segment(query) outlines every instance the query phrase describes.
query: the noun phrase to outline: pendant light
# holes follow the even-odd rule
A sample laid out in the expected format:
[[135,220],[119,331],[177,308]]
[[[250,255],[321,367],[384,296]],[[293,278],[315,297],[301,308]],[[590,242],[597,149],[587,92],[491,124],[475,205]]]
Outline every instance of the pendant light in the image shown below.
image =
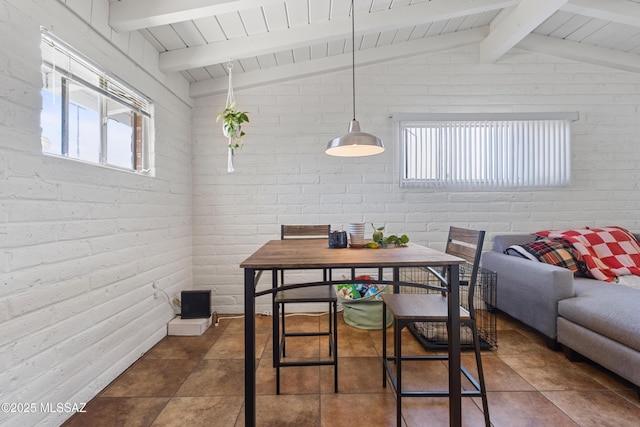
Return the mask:
[[359,123],[356,119],[356,111],[355,102],[356,98],[355,91],[355,21],[354,17],[355,11],[354,4],[354,0],[351,3],[352,27],[352,83],[353,105],[353,119],[350,123],[348,133],[333,139],[328,143],[325,153],[329,155],[343,157],[354,157],[367,156],[379,154],[384,151],[384,146],[381,139],[369,133],[361,132]]

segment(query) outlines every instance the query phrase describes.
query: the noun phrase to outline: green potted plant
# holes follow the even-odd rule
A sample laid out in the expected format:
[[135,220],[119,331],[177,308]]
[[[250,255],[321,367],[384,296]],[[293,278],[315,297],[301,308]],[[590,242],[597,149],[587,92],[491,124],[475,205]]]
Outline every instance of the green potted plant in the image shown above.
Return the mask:
[[246,134],[242,129],[242,123],[249,122],[248,113],[235,109],[235,101],[225,108],[217,117],[216,122],[220,121],[222,118],[223,126],[223,134],[230,139],[228,146],[233,151],[242,147],[242,137]]
[[383,232],[386,226],[376,228],[372,222],[371,224],[374,230],[372,237],[373,241],[366,244],[365,247],[368,248],[386,248],[390,246],[401,247],[406,247],[409,241],[409,237],[405,234],[400,236],[392,235],[385,237]]

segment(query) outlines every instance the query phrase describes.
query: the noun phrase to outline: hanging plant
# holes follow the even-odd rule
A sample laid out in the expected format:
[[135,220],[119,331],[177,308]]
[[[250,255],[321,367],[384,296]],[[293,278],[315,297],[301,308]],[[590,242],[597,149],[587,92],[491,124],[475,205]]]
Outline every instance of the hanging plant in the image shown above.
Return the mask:
[[235,169],[233,165],[233,159],[236,149],[242,148],[242,137],[246,134],[242,129],[242,123],[249,122],[248,113],[235,109],[235,99],[233,91],[232,76],[232,70],[233,66],[230,61],[227,65],[229,71],[228,78],[228,91],[225,109],[216,117],[216,123],[222,119],[223,123],[223,135],[228,138],[228,142],[227,169],[228,173],[234,173]]
[[250,121],[249,120],[248,113],[235,109],[235,101],[225,108],[217,117],[216,122],[219,122],[222,118],[223,128],[223,133],[229,140],[228,147],[233,151],[242,147],[242,137],[246,134],[242,129],[242,124]]

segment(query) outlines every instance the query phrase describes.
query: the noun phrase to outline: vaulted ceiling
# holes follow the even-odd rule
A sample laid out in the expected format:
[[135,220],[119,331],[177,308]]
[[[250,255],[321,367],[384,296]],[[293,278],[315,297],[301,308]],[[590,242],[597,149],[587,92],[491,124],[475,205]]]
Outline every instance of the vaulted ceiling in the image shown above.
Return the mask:
[[[193,98],[227,91],[229,63],[232,67],[234,88],[250,87],[349,68],[352,60],[351,23],[351,0],[110,0],[109,24],[117,32],[138,31],[159,51],[161,72],[180,72],[191,84],[190,93]],[[485,63],[498,62],[512,47],[633,72],[640,72],[640,0],[355,0],[355,61],[357,66],[470,45],[479,45],[480,60]]]

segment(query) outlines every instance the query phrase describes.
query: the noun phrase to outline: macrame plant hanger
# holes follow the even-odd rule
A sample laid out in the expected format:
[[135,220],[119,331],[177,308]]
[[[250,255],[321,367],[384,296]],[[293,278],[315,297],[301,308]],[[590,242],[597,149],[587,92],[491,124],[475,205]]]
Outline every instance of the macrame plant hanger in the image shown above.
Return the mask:
[[[230,106],[235,104],[235,99],[233,90],[232,79],[232,71],[233,65],[230,61],[227,65],[228,71],[228,90],[226,104],[226,108],[229,108]],[[228,173],[236,172],[233,165],[233,149],[231,148],[233,143],[233,139],[231,135],[227,135],[228,139],[228,158],[227,165]]]

